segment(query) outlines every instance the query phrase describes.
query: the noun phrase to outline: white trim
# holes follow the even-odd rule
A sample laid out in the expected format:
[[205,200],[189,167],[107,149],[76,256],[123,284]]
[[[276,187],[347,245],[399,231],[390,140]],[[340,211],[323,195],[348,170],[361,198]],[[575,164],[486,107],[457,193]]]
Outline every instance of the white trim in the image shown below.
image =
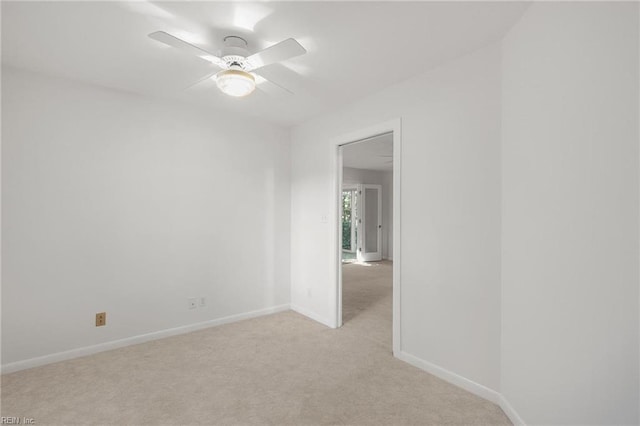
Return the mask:
[[182,334],[234,322],[289,310],[290,308],[289,304],[285,304],[267,308],[234,315],[198,323],[168,329],[144,334],[117,340],[84,347],[10,363],[1,366],[2,374],[10,373],[26,369],[76,358],[145,342]]
[[300,314],[309,318],[326,326],[332,328],[337,328],[332,325],[331,321],[330,321],[316,313],[312,311],[297,305],[290,305],[290,309]]
[[400,352],[397,356],[397,358],[425,371],[439,378],[478,396],[496,404],[499,404],[501,400],[501,394],[487,387],[427,361],[423,360],[405,352]]
[[[333,153],[332,157],[336,162],[336,169],[332,169],[332,176],[336,179],[332,188],[339,189],[338,194],[331,193],[332,200],[338,204],[334,207],[330,202],[330,207],[334,214],[330,215],[331,220],[335,217],[336,222],[331,224],[334,231],[331,234],[337,239],[331,243],[331,248],[330,253],[333,253],[332,258],[335,262],[332,267],[336,281],[330,288],[330,302],[335,310],[332,317],[335,318],[335,328],[343,326],[343,318],[342,313],[343,309],[342,292],[342,255],[341,250],[336,249],[337,245],[341,244],[342,236],[341,216],[342,210],[341,199],[337,199],[335,195],[341,194],[341,189],[343,182],[343,153],[340,145],[332,146]],[[358,258],[357,250],[360,244],[361,232],[361,225],[359,220],[356,243],[356,258]],[[357,190],[361,195],[361,185],[357,184]]]
[[343,190],[358,190],[358,184],[355,184],[351,183],[349,184],[343,184],[342,187]]
[[511,421],[514,426],[525,426],[526,424],[515,410],[510,404],[504,396],[505,395],[500,395],[499,405],[504,412]]
[[339,146],[369,138],[375,136],[391,132],[393,139],[393,246],[394,253],[393,272],[393,315],[392,346],[394,355],[400,353],[401,349],[401,268],[401,144],[402,140],[401,129],[401,119],[398,118],[333,138],[329,141],[330,155],[330,172],[331,180],[329,225],[331,230],[330,237],[330,268],[334,273],[328,287],[329,305],[330,318],[332,318],[330,327],[337,328],[342,324],[342,277],[340,241],[340,201],[342,178],[342,153]]
[[393,234],[393,240],[392,244],[394,256],[393,265],[393,314],[392,349],[394,354],[402,352],[401,317],[401,246],[401,187],[402,141],[401,120],[397,119],[393,126],[393,189],[392,210],[393,222],[392,226]]
[[501,393],[487,387],[432,363],[428,362],[408,353],[402,351],[396,354],[397,358],[433,375],[447,382],[463,389],[473,394],[498,405],[515,426],[526,426],[526,424],[515,410]]

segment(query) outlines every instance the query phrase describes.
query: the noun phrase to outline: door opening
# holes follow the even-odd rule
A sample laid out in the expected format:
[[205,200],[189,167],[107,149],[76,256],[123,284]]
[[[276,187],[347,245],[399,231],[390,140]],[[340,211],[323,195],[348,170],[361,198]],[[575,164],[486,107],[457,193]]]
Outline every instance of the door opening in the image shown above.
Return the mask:
[[[343,262],[359,262],[366,266],[386,266],[387,274],[391,276],[391,290],[388,299],[390,323],[391,347],[394,355],[400,351],[400,209],[400,119],[386,123],[346,135],[332,140],[332,146],[335,186],[335,213],[331,215],[331,221],[335,226],[335,266],[336,276],[335,308],[336,328],[343,325]],[[388,151],[376,154],[373,142],[383,137],[390,141]],[[359,160],[354,160],[349,152],[355,145],[371,151],[369,156],[359,156]],[[383,182],[375,177],[387,176],[387,181]],[[351,311],[347,311],[347,320],[350,320]]]

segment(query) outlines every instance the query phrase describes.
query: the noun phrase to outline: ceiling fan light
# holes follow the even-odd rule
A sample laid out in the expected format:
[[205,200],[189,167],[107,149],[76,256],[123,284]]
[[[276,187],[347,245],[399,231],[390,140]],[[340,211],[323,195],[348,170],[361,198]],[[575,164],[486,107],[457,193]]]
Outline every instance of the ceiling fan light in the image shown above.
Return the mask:
[[233,69],[220,71],[216,76],[216,83],[219,89],[224,93],[231,96],[238,97],[246,96],[254,91],[255,87],[255,79],[252,74],[241,70]]

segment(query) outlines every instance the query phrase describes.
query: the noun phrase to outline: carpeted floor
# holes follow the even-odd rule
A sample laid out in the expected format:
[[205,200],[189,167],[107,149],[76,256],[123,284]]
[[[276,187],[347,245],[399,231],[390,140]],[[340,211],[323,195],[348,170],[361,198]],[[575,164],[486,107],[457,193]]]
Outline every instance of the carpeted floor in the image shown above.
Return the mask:
[[388,261],[380,262],[356,263],[343,263],[343,331],[347,331],[371,340],[379,345],[381,350],[391,355],[392,349],[392,263]]
[[499,407],[391,357],[391,263],[381,262],[365,266],[353,264],[344,266],[344,327],[335,331],[293,312],[281,313],[115,350],[2,376],[2,415],[34,418],[36,424],[199,424],[222,425],[255,424],[284,425],[418,425],[471,424],[496,425],[511,424]]

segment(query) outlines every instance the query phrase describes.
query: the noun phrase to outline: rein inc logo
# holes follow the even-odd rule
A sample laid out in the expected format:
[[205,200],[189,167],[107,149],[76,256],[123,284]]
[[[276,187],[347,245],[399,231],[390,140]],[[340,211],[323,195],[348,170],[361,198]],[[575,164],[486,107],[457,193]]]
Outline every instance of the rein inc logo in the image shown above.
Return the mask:
[[1,416],[0,419],[0,424],[5,425],[3,424],[12,425],[22,425],[20,424],[28,425],[32,425],[36,424],[34,418],[24,417],[17,417]]

